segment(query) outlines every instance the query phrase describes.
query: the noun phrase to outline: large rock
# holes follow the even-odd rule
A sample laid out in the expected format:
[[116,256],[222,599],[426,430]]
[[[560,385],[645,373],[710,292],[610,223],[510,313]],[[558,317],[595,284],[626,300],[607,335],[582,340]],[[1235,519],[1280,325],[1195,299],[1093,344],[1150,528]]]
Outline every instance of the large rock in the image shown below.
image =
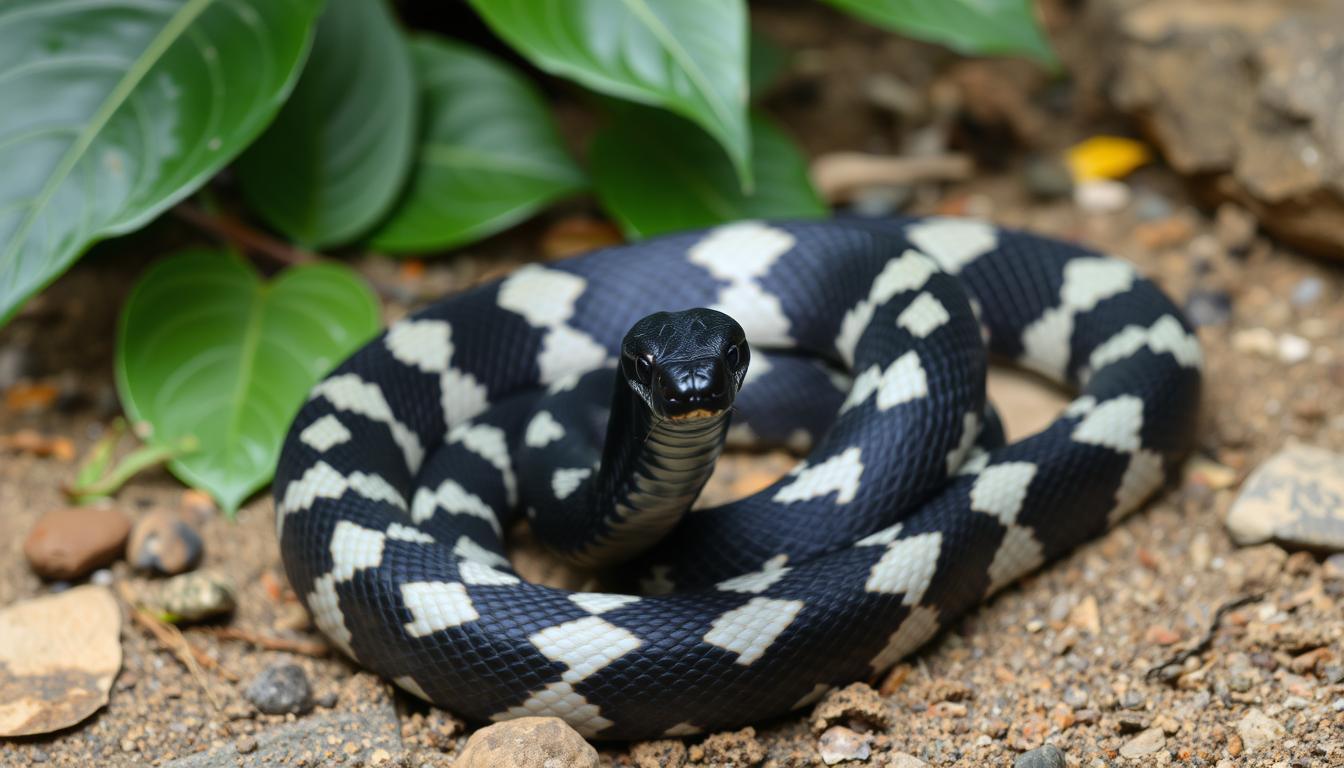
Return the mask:
[[121,611],[116,601],[105,587],[83,586],[53,595],[20,602],[0,610],[0,736],[20,736],[46,733],[77,724],[106,704],[113,679],[120,668],[122,656],[120,641]]
[[1344,7],[1335,0],[1164,0],[1098,0],[1087,5],[1094,37],[1110,47],[1104,58],[1110,71],[1112,102],[1134,116],[1174,169],[1190,177],[1210,201],[1234,200],[1252,211],[1268,231],[1289,243],[1339,258],[1344,250]]
[[1302,548],[1320,551],[1344,551],[1344,455],[1306,445],[1290,445],[1258,466],[1243,485],[1228,514],[1226,524],[1235,541],[1244,545],[1273,541],[1290,548]]
[[472,735],[454,765],[460,768],[597,768],[599,761],[597,752],[572,728],[560,719],[552,717],[524,717],[495,724],[479,730]]

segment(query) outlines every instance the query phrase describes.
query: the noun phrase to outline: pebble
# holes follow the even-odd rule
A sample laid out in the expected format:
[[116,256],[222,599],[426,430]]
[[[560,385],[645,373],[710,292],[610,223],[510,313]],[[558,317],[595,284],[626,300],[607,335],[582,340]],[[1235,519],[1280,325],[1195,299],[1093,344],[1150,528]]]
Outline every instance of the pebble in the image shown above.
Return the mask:
[[1271,357],[1275,355],[1278,349],[1278,342],[1273,333],[1266,328],[1258,327],[1236,331],[1232,336],[1231,341],[1234,351],[1266,357]]
[[1086,706],[1088,699],[1088,695],[1086,691],[1076,686],[1070,686],[1065,691],[1063,697],[1064,703],[1075,709],[1079,709]]
[[1187,298],[1184,308],[1187,316],[1196,327],[1207,327],[1224,325],[1230,319],[1232,306],[1231,298],[1225,292],[1205,289],[1194,289]]
[[257,744],[256,738],[250,735],[245,735],[238,738],[235,742],[235,748],[239,754],[248,754],[256,750]]
[[236,608],[236,590],[232,581],[222,574],[205,571],[184,573],[165,580],[146,602],[166,614],[175,622],[192,622],[230,613]]
[[1173,214],[1173,206],[1167,198],[1157,193],[1145,190],[1136,195],[1135,214],[1137,219],[1141,221],[1153,221],[1168,218]]
[[886,765],[890,768],[925,768],[928,764],[924,761],[914,756],[904,752],[897,752],[889,754]]
[[122,554],[131,526],[130,520],[118,509],[106,506],[88,506],[67,508],[48,512],[39,517],[24,543],[23,550],[32,570],[43,578],[67,580],[81,578],[97,568],[111,563]]
[[685,764],[687,757],[687,749],[681,741],[674,739],[663,739],[636,743],[630,747],[630,755],[631,759],[637,768],[680,768]]
[[907,206],[914,197],[913,189],[905,185],[876,185],[862,188],[853,193],[850,206],[854,214],[864,217],[875,218],[893,215]]
[[1083,181],[1074,188],[1074,202],[1083,210],[1095,213],[1108,213],[1121,210],[1129,203],[1131,194],[1128,186],[1122,182],[1104,179]]
[[1225,524],[1236,543],[1246,545],[1273,540],[1285,546],[1334,552],[1344,551],[1344,505],[1336,500],[1344,498],[1344,455],[1307,445],[1293,444],[1272,456],[1251,473],[1232,504]]
[[1289,333],[1280,336],[1277,341],[1277,354],[1281,362],[1292,365],[1305,361],[1310,357],[1313,351],[1313,346],[1306,338]]
[[176,575],[195,568],[203,554],[203,544],[200,534],[188,523],[175,513],[164,510],[158,510],[143,517],[134,524],[127,547],[127,560],[136,568],[161,574]]
[[1161,728],[1153,727],[1143,731],[1122,745],[1119,751],[1121,756],[1132,759],[1149,755],[1163,748],[1166,743],[1166,736]]
[[270,666],[257,675],[247,686],[243,695],[262,713],[276,715],[293,713],[303,714],[312,708],[312,695],[310,685],[305,672],[300,666],[290,663],[283,663]]
[[106,568],[100,568],[92,573],[89,578],[90,583],[103,587],[111,586],[115,581],[115,576],[111,570]]
[[861,734],[846,727],[837,725],[829,728],[820,737],[818,743],[818,751],[824,763],[830,765],[849,760],[866,761],[871,755],[872,736],[868,734]]
[[1324,294],[1324,283],[1316,277],[1305,277],[1293,287],[1290,299],[1295,306],[1301,307],[1315,303]]
[[1013,768],[1064,768],[1067,764],[1064,754],[1055,745],[1047,744],[1019,755],[1013,762]]
[[1231,203],[1224,203],[1217,209],[1215,221],[1215,235],[1221,244],[1230,251],[1237,253],[1245,252],[1253,242],[1257,227],[1254,217],[1242,207]]
[[1064,162],[1054,156],[1038,155],[1028,160],[1024,170],[1023,181],[1028,191],[1038,198],[1045,200],[1070,197],[1074,189],[1072,173]]
[[525,717],[495,724],[479,730],[472,735],[452,765],[462,768],[596,768],[599,764],[598,753],[572,728],[561,719],[553,717]]
[[1242,741],[1246,752],[1253,753],[1282,739],[1286,734],[1285,728],[1258,708],[1252,708],[1246,714],[1236,725],[1236,730]]

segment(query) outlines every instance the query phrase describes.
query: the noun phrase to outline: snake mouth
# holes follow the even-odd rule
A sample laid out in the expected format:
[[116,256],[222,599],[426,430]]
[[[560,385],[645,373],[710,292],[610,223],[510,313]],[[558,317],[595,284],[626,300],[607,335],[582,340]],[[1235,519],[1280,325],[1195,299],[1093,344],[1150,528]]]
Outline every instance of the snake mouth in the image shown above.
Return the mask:
[[677,422],[687,422],[696,421],[713,418],[719,416],[724,413],[725,409],[715,409],[697,408],[684,413],[672,414],[668,414],[665,418],[670,421]]

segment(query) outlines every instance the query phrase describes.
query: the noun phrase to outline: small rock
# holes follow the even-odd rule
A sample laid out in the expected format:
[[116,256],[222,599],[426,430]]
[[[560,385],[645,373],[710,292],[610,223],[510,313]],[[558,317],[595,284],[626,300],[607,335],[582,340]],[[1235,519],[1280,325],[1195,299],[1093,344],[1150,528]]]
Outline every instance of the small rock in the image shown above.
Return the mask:
[[1230,319],[1232,307],[1231,297],[1223,291],[1200,289],[1195,289],[1188,295],[1184,308],[1187,316],[1196,327],[1206,327],[1223,325]]
[[832,726],[819,737],[818,750],[824,763],[830,765],[849,760],[867,761],[871,754],[872,735],[859,733],[843,726]]
[[1236,725],[1237,734],[1241,739],[1246,752],[1253,753],[1282,739],[1286,734],[1285,728],[1258,708],[1252,708]]
[[1119,751],[1121,756],[1132,759],[1151,754],[1163,748],[1166,742],[1166,736],[1161,728],[1154,727],[1143,731],[1122,745]]
[[699,747],[703,753],[702,762],[712,765],[755,766],[765,759],[766,751],[763,745],[757,740],[754,728],[747,727],[737,731],[712,734]]
[[1067,764],[1064,754],[1054,745],[1047,744],[1019,755],[1014,761],[1013,768],[1064,768]]
[[811,721],[813,732],[819,735],[833,725],[848,724],[853,719],[867,724],[875,730],[885,730],[894,726],[895,721],[886,704],[877,692],[864,683],[854,683],[844,688],[831,691],[816,706],[813,711]]
[[1293,287],[1290,299],[1295,306],[1302,307],[1315,303],[1324,294],[1324,283],[1316,277],[1305,277]]
[[673,739],[666,739],[635,743],[631,748],[630,755],[637,768],[681,768],[687,761],[687,749],[681,741]]
[[295,664],[284,663],[270,666],[254,678],[248,685],[243,694],[261,713],[276,715],[293,713],[301,714],[310,710],[312,706],[312,694],[308,679],[303,669]]
[[1064,703],[1075,709],[1079,709],[1085,707],[1088,701],[1088,696],[1087,692],[1080,688],[1075,686],[1070,686],[1065,691],[1063,697]]
[[1292,365],[1305,361],[1311,356],[1313,349],[1312,343],[1300,336],[1291,333],[1281,335],[1277,342],[1277,352],[1279,360],[1285,364]]
[[465,768],[595,768],[599,765],[598,752],[572,728],[561,719],[553,717],[525,717],[495,724],[479,730],[472,735],[453,765]]
[[1289,547],[1331,551],[1344,551],[1344,481],[1344,455],[1305,445],[1291,445],[1257,467],[1244,483],[1227,516],[1226,524],[1235,541],[1244,545],[1272,540]]
[[1121,697],[1120,702],[1125,709],[1135,710],[1143,708],[1146,700],[1140,691],[1133,689],[1128,689]]
[[1239,330],[1232,335],[1231,341],[1234,351],[1266,357],[1271,357],[1277,354],[1278,342],[1273,333],[1266,328],[1260,327]]
[[1072,194],[1074,187],[1072,174],[1067,165],[1056,157],[1037,155],[1028,160],[1023,175],[1023,182],[1029,192],[1038,198],[1045,200],[1065,198]]
[[200,571],[186,573],[170,578],[163,582],[147,602],[174,622],[192,622],[230,613],[236,606],[236,589],[231,580],[221,574]]
[[1085,211],[1095,213],[1111,213],[1121,210],[1129,203],[1131,195],[1128,186],[1122,182],[1108,179],[1096,179],[1082,182],[1074,188],[1074,200],[1076,205]]
[[853,191],[850,206],[854,214],[862,217],[877,218],[893,215],[907,206],[914,197],[913,189],[905,185],[875,185],[861,188]]
[[925,768],[928,764],[924,761],[907,753],[901,752],[897,752],[889,754],[886,765],[890,768]]
[[122,554],[131,525],[125,514],[112,507],[74,507],[48,512],[39,517],[24,543],[24,553],[33,571],[45,579],[76,579],[114,561]]
[[1069,617],[1069,623],[1081,631],[1095,636],[1101,633],[1098,602],[1093,595],[1087,595],[1074,608]]
[[203,550],[203,542],[198,532],[188,523],[175,513],[159,510],[144,516],[133,525],[127,548],[127,559],[135,568],[173,576],[192,569],[199,563]]
[[1165,197],[1155,192],[1145,190],[1138,193],[1136,197],[1135,212],[1136,218],[1141,221],[1154,221],[1171,217],[1173,213],[1172,203]]
[[1253,216],[1242,207],[1231,203],[1224,203],[1217,209],[1215,223],[1215,234],[1220,243],[1232,253],[1243,253],[1249,248],[1255,237],[1257,225]]
[[244,735],[235,740],[235,748],[239,754],[248,754],[255,751],[257,747],[257,742],[254,736],[248,735]]
[[89,582],[98,586],[111,587],[115,582],[115,576],[111,570],[106,568],[100,568],[89,575]]
[[21,601],[0,610],[0,737],[23,736],[46,733],[79,723],[107,703],[109,692],[122,660],[120,607],[107,589],[95,586],[83,586],[52,595]]

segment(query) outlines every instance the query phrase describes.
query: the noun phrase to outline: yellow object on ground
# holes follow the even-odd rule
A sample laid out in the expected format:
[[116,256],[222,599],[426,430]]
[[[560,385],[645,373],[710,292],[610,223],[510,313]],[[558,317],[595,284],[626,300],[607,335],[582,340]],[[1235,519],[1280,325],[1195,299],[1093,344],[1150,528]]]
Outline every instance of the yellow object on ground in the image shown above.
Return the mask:
[[1095,136],[1075,145],[1068,150],[1066,160],[1076,182],[1103,179],[1121,179],[1153,158],[1147,146],[1133,139],[1114,136]]

